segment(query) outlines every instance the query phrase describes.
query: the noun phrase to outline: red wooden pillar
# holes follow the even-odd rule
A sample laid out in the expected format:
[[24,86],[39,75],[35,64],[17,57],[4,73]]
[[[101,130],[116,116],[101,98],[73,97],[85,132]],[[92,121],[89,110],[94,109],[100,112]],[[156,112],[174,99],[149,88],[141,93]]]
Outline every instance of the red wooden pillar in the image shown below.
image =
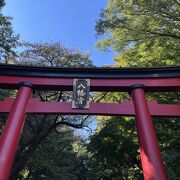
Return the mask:
[[0,180],[8,180],[13,162],[16,152],[16,150],[21,134],[24,123],[26,113],[26,109],[28,102],[28,101],[32,94],[32,86],[31,84],[27,82],[19,83],[20,87],[17,96],[9,113],[9,115],[1,136],[0,143]]
[[131,86],[131,93],[134,106],[135,110],[136,124],[138,138],[140,149],[140,155],[142,164],[144,179],[147,180],[167,180],[167,176],[164,168],[159,146],[154,127],[149,110],[148,105],[146,98],[144,89],[144,85],[135,85]]

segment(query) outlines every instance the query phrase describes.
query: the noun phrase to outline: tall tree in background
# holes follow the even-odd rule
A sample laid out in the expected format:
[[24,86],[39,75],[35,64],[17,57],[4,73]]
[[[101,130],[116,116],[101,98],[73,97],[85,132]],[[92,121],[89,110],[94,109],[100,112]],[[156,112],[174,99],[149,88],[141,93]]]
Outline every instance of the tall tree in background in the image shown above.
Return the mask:
[[[90,177],[93,177],[95,179],[110,179],[114,180],[119,179],[125,179],[136,180],[143,179],[142,170],[139,154],[138,142],[135,124],[135,119],[131,117],[101,117],[103,116],[97,118],[97,126],[95,134],[90,138],[90,142],[88,145],[88,150],[91,154],[89,162],[89,169]],[[178,179],[180,176],[180,168],[176,168],[180,166],[180,145],[179,141],[180,135],[180,118],[152,118],[155,126],[156,132],[160,146],[161,152],[167,173],[170,180]],[[168,104],[169,103],[176,104],[180,104],[180,99],[177,93],[171,93],[161,94],[157,93],[153,94],[151,93],[147,93],[148,99],[156,99],[160,103]],[[128,94],[120,93],[109,93],[100,101],[105,102],[109,102],[120,103],[124,99],[128,99]]]
[[[110,49],[116,53],[116,57],[114,58],[118,67],[143,67],[180,65],[180,60],[179,55],[180,50],[179,46],[180,38],[180,5],[179,1],[173,0],[160,0],[156,1],[152,0],[148,1],[142,0],[109,0],[107,6],[102,12],[96,26],[97,33],[102,39],[97,43],[97,47],[103,51]],[[92,136],[88,149],[91,153],[91,157],[90,170],[93,176],[97,179],[141,179],[143,175],[139,176],[142,172],[141,169],[141,165],[139,162],[137,138],[134,123],[134,118],[118,117],[113,118],[109,117],[106,118],[102,117],[98,119],[98,125],[96,134]],[[180,176],[180,171],[178,167],[180,166],[180,151],[179,146],[180,130],[180,123],[178,118],[155,118],[154,122],[163,158],[169,179],[178,179]],[[179,93],[159,93],[152,94],[147,94],[148,99],[157,99],[159,103],[180,103]],[[103,98],[103,101],[120,102],[125,98],[127,98],[127,94],[117,93],[113,93]]]
[[17,45],[18,37],[18,35],[15,35],[13,31],[11,22],[12,18],[8,16],[4,16],[2,13],[2,8],[5,4],[4,0],[0,0],[0,60],[1,64],[3,62],[8,63],[7,60],[10,57],[15,55],[15,53],[14,49]]
[[98,119],[98,125],[99,131],[96,132],[92,137],[87,149],[91,152],[90,160],[89,161],[90,177],[97,180],[101,179],[106,180],[110,179],[114,180],[118,179],[125,180],[129,179],[138,180],[142,179],[141,170],[140,160],[137,151],[138,147],[136,135],[134,129],[134,121],[132,121],[132,118],[123,118],[119,117],[107,118],[102,117],[104,118]]
[[89,57],[91,53],[89,51],[81,52],[80,50],[76,49],[69,49],[63,46],[61,43],[57,42],[52,42],[48,43],[44,42],[40,43],[34,43],[22,42],[24,43],[19,43],[24,50],[20,53],[19,54],[18,58],[16,58],[16,63],[27,65],[43,66],[60,67],[86,67],[93,66],[91,61]]
[[[79,116],[45,115],[29,115],[26,119],[21,139],[17,151],[10,179],[14,180],[19,179],[61,179],[65,178],[74,179],[79,179],[83,178],[83,173],[86,169],[79,155],[79,158],[74,151],[74,141],[78,139],[80,143],[81,139],[74,135],[73,128],[78,129],[88,126],[88,123],[92,120],[87,116]],[[13,61],[18,64],[23,65],[63,67],[86,67],[92,66],[92,62],[89,59],[89,52],[81,52],[78,50],[74,50],[66,48],[60,43],[50,42],[52,43],[25,43],[21,44],[23,50]],[[55,102],[70,101],[72,97],[70,92],[58,91],[35,91],[34,97],[38,98],[42,101],[53,101]],[[1,116],[4,123],[6,122],[5,116]]]
[[[74,143],[76,140],[76,146],[81,147],[77,144],[82,140],[76,136],[73,131],[73,127],[79,129],[85,127],[89,121],[88,117],[48,116],[29,116],[27,117],[20,143],[18,147],[16,156],[10,179],[14,180],[21,179],[84,179],[83,176],[85,175],[86,167],[84,166],[82,156],[78,156],[74,149]],[[12,62],[20,65],[24,65],[66,67],[75,67],[92,66],[92,63],[89,59],[90,52],[81,52],[78,50],[72,50],[64,47],[59,43],[20,43],[18,41],[18,36],[14,34],[11,22],[12,18],[2,14],[2,8],[5,4],[4,0],[0,0],[0,63],[4,63],[8,64]],[[54,92],[37,92],[33,95],[40,98],[43,101],[66,101],[71,99],[71,93],[59,91]],[[2,90],[0,92],[0,98],[2,99],[5,97],[16,96],[16,91]],[[6,120],[6,115],[0,115],[0,133],[1,133]],[[15,48],[21,44],[23,51],[17,55],[15,52]]]
[[98,35],[102,35],[104,38],[97,43],[97,47],[103,50],[110,48],[117,53],[115,59],[118,66],[130,66],[132,67],[137,66],[141,67],[156,66],[161,66],[180,65],[180,50],[179,46],[180,38],[180,4],[178,0],[152,0],[148,1],[144,0],[109,0],[106,8],[102,11],[100,20],[97,23],[96,28]]

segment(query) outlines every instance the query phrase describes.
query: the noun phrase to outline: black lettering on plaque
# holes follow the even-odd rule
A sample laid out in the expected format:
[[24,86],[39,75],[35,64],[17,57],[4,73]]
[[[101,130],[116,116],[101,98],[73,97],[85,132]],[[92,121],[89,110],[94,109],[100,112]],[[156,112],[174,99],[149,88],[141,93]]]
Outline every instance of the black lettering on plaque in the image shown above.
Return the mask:
[[73,95],[72,108],[81,109],[88,109],[89,107],[89,98],[90,84],[90,80],[88,79],[74,79],[73,86]]

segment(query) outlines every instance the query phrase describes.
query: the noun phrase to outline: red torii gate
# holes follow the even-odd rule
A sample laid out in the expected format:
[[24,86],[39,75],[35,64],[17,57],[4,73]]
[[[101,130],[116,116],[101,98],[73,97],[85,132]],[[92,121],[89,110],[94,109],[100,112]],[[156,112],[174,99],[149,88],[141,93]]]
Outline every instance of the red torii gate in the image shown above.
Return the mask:
[[[180,105],[174,104],[159,104],[155,101],[147,102],[145,92],[176,92],[180,90],[180,67],[152,68],[59,68],[37,67],[33,67],[9,65],[0,65],[0,88],[7,89],[15,89],[19,88],[16,99],[7,98],[0,102],[0,113],[10,113],[0,138],[0,180],[7,180],[9,177],[14,158],[24,122],[26,113],[33,114],[84,114],[91,115],[134,116],[136,117],[136,125],[140,150],[140,155],[142,163],[143,172],[145,180],[166,180],[167,176],[163,164],[156,135],[151,117],[151,116],[164,117],[180,117]],[[33,90],[60,90],[73,91],[73,78],[90,79],[91,83],[90,87],[91,91],[110,92],[129,92],[132,97],[132,102],[125,100],[120,104],[112,103],[90,103],[89,109],[72,109],[72,104],[68,102],[42,102],[37,99],[31,98]]]

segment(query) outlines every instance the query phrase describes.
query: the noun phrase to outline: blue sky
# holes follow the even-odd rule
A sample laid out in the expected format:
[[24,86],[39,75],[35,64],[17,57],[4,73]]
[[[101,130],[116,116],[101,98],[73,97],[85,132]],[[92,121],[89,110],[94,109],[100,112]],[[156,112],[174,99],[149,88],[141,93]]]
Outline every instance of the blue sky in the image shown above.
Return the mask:
[[63,43],[66,47],[71,48],[79,49],[83,51],[91,51],[92,53],[91,58],[96,66],[101,66],[105,64],[113,64],[113,53],[107,52],[101,53],[94,47],[97,40],[95,36],[96,35],[95,28],[96,20],[98,20],[100,11],[104,6],[105,8],[108,0],[14,0],[6,0],[6,5],[3,11],[4,14],[9,15],[13,17],[13,27],[15,32],[20,34],[21,40],[24,40],[32,42],[43,41],[59,41]]

